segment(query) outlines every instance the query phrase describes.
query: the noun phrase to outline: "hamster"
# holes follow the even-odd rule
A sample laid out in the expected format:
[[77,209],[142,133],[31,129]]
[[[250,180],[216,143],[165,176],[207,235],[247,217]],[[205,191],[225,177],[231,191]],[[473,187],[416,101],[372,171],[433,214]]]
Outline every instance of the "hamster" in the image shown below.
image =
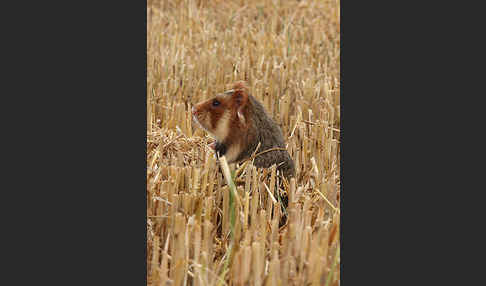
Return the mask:
[[[285,144],[281,129],[266,112],[262,104],[249,93],[249,89],[244,81],[239,81],[234,84],[232,89],[217,95],[192,107],[193,120],[216,140],[211,146],[220,156],[224,155],[229,163],[239,163],[251,157],[254,153],[259,143],[261,143],[254,161],[254,166],[267,168],[276,163],[279,171],[288,179],[295,176],[294,162],[285,148]],[[277,147],[277,150],[264,151]]]

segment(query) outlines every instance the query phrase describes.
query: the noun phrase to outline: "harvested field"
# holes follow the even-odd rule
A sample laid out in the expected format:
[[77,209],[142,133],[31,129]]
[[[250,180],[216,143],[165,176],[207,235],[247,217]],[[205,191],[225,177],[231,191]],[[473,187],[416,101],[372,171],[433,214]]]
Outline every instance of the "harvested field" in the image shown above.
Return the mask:
[[[147,285],[340,285],[339,257],[340,133],[340,87],[339,83],[340,59],[339,1],[148,1],[147,21]],[[254,97],[258,99],[282,129],[288,150],[296,165],[296,178],[286,183],[277,174],[275,168],[257,169],[249,162],[227,166],[224,159],[217,160],[208,145],[213,140],[192,121],[190,109],[193,105],[227,89],[237,80],[246,80]],[[288,197],[288,208],[281,208],[283,197]]]

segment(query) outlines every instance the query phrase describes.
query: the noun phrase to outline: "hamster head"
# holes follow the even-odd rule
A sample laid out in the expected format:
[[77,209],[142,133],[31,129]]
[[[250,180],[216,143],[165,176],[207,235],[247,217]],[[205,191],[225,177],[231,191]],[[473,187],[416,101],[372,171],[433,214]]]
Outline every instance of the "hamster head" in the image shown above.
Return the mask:
[[193,120],[197,123],[218,141],[225,142],[235,135],[240,136],[243,134],[234,134],[237,132],[247,127],[247,119],[249,102],[248,97],[248,89],[244,82],[238,82],[234,84],[233,88],[215,96],[203,102],[201,102],[192,107],[192,112]]

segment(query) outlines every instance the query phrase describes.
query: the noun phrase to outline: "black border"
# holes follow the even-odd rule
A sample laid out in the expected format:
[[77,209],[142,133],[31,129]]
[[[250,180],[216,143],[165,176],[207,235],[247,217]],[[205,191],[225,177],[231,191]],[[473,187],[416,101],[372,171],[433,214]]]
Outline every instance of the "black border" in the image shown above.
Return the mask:
[[22,3],[17,7],[10,6],[2,11],[13,16],[5,27],[10,31],[3,42],[5,47],[14,46],[4,54],[10,61],[3,66],[9,71],[2,87],[8,86],[8,91],[2,92],[5,121],[13,133],[4,133],[3,143],[10,144],[3,159],[10,172],[3,177],[3,216],[8,222],[3,229],[3,244],[7,249],[1,253],[10,266],[4,277],[17,284],[26,284],[25,280],[46,282],[50,285],[146,285],[146,156],[144,152],[146,145],[146,1],[107,2],[83,1],[74,3]]
[[[112,3],[82,1],[78,3],[25,3],[3,10],[12,15],[3,42],[6,48],[4,68],[9,72],[2,83],[5,131],[3,161],[7,168],[3,178],[3,244],[7,249],[3,254],[11,269],[4,275],[16,283],[30,279],[57,284],[122,284],[139,285],[146,282],[146,206],[145,189],[146,107],[146,3],[133,1]],[[482,72],[473,72],[469,65],[481,61],[485,48],[477,41],[482,38],[481,9],[465,5],[441,3],[436,5],[419,2],[341,2],[341,281],[342,285],[418,285],[427,277],[461,285],[475,272],[467,267],[465,255],[477,249],[465,249],[476,236],[463,229],[481,229],[481,216],[474,213],[472,203],[482,202],[462,193],[468,189],[480,194],[482,182],[475,186],[468,182],[474,170],[465,159],[478,157],[470,151],[472,144],[484,150],[481,141],[469,137],[482,133],[481,104],[471,103],[464,96],[482,97]],[[466,218],[461,217],[462,212],[472,214]],[[347,74],[344,84],[344,66]]]
[[[472,244],[474,240],[484,241],[484,237],[474,233],[482,223],[475,210],[482,209],[484,200],[471,197],[484,183],[471,183],[472,177],[482,168],[468,161],[476,159],[484,146],[484,140],[475,137],[485,128],[478,120],[484,105],[470,100],[482,97],[484,86],[483,82],[484,52],[482,14],[483,9],[455,3],[372,1],[357,2],[341,1],[341,241],[341,285],[473,285],[476,263],[468,257],[478,253],[479,244]],[[346,82],[342,75],[346,67]]]

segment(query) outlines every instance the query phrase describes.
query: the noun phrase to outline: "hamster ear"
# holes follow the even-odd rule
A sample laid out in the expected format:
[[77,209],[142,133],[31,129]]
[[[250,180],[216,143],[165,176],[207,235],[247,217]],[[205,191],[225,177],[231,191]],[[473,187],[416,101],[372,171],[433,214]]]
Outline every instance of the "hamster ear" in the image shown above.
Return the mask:
[[241,109],[238,109],[237,114],[240,121],[244,124],[246,123],[246,120],[243,114]]
[[243,81],[239,81],[234,84],[233,88],[234,92],[233,93],[233,97],[236,103],[239,107],[245,106],[248,100],[248,88],[245,82]]
[[235,90],[243,90],[247,91],[248,89],[248,83],[247,85],[246,81],[238,81],[234,83],[233,88]]
[[248,101],[248,91],[246,85],[242,82],[237,82],[234,86],[234,90],[233,97],[236,107],[237,111],[237,115],[240,121],[244,124],[246,123],[246,119],[243,112],[245,106],[247,105]]
[[248,94],[243,90],[235,90],[235,92],[233,94],[233,98],[235,103],[238,108],[244,107],[247,104],[248,100]]

